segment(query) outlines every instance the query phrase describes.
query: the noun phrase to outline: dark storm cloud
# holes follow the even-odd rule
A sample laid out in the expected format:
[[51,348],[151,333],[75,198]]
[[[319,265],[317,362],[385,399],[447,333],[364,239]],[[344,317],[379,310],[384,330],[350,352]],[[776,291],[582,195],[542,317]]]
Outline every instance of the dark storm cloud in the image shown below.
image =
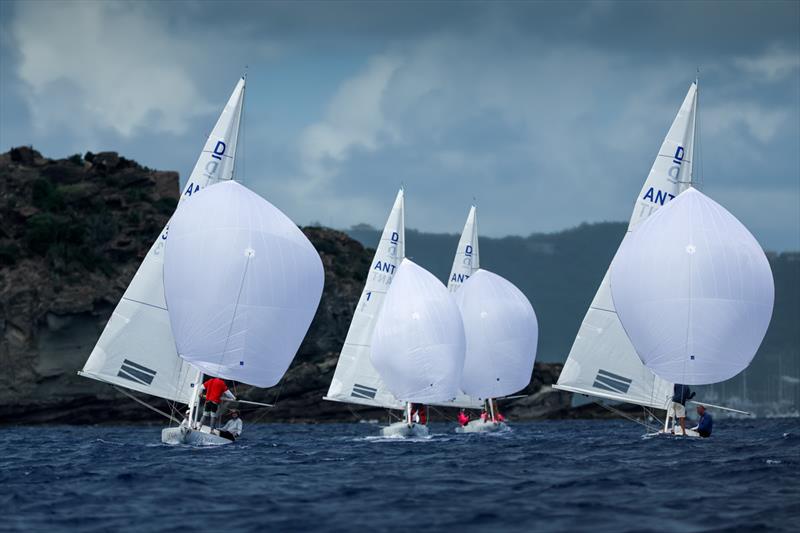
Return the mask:
[[[800,130],[800,3],[794,2],[512,2],[329,2],[10,3],[2,2],[1,136],[3,144],[32,143],[53,156],[86,150],[117,149],[152,166],[189,171],[205,135],[244,65],[250,66],[242,161],[252,185],[301,222],[315,220],[341,227],[358,222],[381,224],[398,185],[408,185],[409,225],[423,229],[457,231],[473,195],[479,196],[482,232],[493,235],[558,229],[587,220],[624,219],[698,65],[701,69],[700,170],[707,191],[741,217],[768,248],[800,248]],[[115,79],[122,78],[130,91],[120,95]]]

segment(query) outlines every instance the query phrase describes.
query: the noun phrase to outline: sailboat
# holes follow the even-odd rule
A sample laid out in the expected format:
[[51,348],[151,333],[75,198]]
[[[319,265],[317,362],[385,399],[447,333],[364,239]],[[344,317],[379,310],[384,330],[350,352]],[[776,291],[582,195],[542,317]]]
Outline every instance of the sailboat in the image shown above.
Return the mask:
[[[308,330],[321,298],[324,280],[324,270],[318,253],[296,224],[270,203],[234,180],[201,190],[193,200],[180,206],[172,219],[164,266],[164,286],[169,317],[178,355],[196,369],[197,383],[203,373],[259,387],[275,386],[284,375]],[[198,387],[195,391],[186,422],[162,431],[162,441],[168,443],[209,443],[221,438],[209,428],[196,428]]]
[[[698,190],[690,187],[640,225],[624,240],[611,266],[611,291],[619,319],[642,362],[662,379],[688,385],[712,384],[732,378],[749,366],[764,338],[772,315],[774,303],[774,282],[768,259],[756,239],[731,213]],[[670,412],[662,432],[669,432]],[[697,432],[686,430],[692,436],[698,436]]]
[[[173,414],[160,411],[127,392],[129,390],[168,400],[173,406],[173,413],[180,413],[174,404],[189,404],[193,402],[199,385],[198,373],[177,353],[164,294],[163,274],[164,254],[169,228],[168,222],[151,247],[115,309],[79,375],[109,384],[150,408],[174,420]],[[179,199],[179,206],[188,201],[197,193],[208,186],[232,179],[245,89],[245,79],[241,78],[238,82],[207,140]]]
[[464,361],[465,335],[460,312],[447,288],[432,274],[408,259],[403,259],[386,294],[384,305],[376,323],[372,340],[371,361],[392,394],[406,405],[405,421],[395,423],[382,429],[383,436],[421,437],[430,434],[427,425],[415,423],[412,414],[412,404],[428,404],[450,400],[458,393]]
[[474,420],[458,428],[458,432],[485,432],[506,429],[505,423],[496,416],[494,399],[515,393],[528,385],[533,370],[538,340],[538,323],[531,303],[519,289],[507,280],[489,271],[480,269],[469,278],[455,294],[455,299],[462,317],[466,338],[466,351],[461,388],[472,397],[488,403],[488,419]]
[[[622,326],[612,298],[609,272],[607,271],[584,318],[557,383],[554,388],[603,399],[640,405],[645,409],[666,410],[673,393],[673,383],[658,376],[645,366]],[[626,238],[648,217],[686,189],[692,183],[698,88],[696,80],[691,85],[667,134],[634,205],[627,231]]]
[[[460,237],[447,283],[448,290],[451,294],[456,292],[466,280],[480,269],[480,261],[477,216],[477,207],[473,204],[470,209]],[[450,401],[432,404],[441,407],[453,407],[473,409],[479,409],[485,404],[481,400],[473,398],[463,392],[459,391],[455,398]]]
[[404,411],[406,405],[393,396],[370,361],[373,334],[377,320],[382,310],[387,292],[405,255],[404,202],[404,191],[399,189],[390,213],[384,227],[372,261],[365,285],[359,299],[328,391],[323,399],[332,401]]

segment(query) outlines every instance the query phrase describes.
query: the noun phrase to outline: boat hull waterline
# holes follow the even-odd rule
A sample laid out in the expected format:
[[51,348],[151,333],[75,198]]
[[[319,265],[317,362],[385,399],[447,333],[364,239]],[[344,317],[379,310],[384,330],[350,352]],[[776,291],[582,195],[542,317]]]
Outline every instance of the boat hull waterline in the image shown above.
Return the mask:
[[381,435],[385,437],[418,437],[428,437],[430,434],[428,427],[425,425],[414,423],[410,425],[405,422],[396,422],[381,429]]
[[510,431],[509,426],[503,422],[497,422],[478,420],[473,420],[464,426],[460,426],[455,429],[456,433],[490,433],[505,431]]
[[185,426],[180,426],[176,427],[170,427],[162,429],[162,444],[179,445],[181,444],[199,446],[215,446],[229,444],[234,442],[215,434],[202,431],[194,430]]

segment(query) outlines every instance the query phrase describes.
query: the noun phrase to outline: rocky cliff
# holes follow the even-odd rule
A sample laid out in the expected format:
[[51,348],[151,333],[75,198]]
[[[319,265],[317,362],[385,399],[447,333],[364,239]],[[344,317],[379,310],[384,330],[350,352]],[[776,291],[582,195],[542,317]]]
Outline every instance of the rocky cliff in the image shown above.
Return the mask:
[[[109,317],[155,237],[159,234],[177,204],[179,189],[177,173],[151,170],[111,152],[77,155],[61,160],[49,160],[33,149],[22,146],[0,156],[0,366],[0,423],[87,423],[157,421],[159,417],[106,385],[77,376]],[[277,402],[275,408],[247,413],[248,420],[312,422],[384,417],[382,411],[323,401],[373,253],[341,232],[311,226],[303,230],[320,253],[325,269],[325,287],[322,300],[307,336],[283,382],[273,389],[259,390],[238,386],[238,396],[257,401]],[[517,419],[576,415],[569,409],[570,396],[547,387],[557,379],[560,364],[537,364],[527,397],[509,402],[504,410]]]

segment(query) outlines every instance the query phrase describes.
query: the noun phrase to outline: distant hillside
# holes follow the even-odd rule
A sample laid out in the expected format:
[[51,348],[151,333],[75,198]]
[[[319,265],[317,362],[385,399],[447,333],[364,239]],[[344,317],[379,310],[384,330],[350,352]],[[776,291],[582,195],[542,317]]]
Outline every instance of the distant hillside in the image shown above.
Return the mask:
[[[530,299],[536,311],[540,329],[538,361],[563,362],[568,354],[580,324],[606,270],[626,231],[626,225],[620,221],[594,224],[583,224],[579,227],[552,234],[534,234],[527,237],[480,238],[480,265],[507,278],[517,285]],[[713,394],[740,404],[755,401],[762,403],[776,402],[779,396],[800,409],[800,271],[800,252],[768,254],[775,280],[776,298],[772,321],[764,342],[752,365],[746,372],[723,385],[714,386]],[[445,282],[450,271],[459,235],[427,233],[406,229],[406,254]],[[379,230],[366,225],[357,225],[346,232],[367,247],[374,247],[380,236]]]

